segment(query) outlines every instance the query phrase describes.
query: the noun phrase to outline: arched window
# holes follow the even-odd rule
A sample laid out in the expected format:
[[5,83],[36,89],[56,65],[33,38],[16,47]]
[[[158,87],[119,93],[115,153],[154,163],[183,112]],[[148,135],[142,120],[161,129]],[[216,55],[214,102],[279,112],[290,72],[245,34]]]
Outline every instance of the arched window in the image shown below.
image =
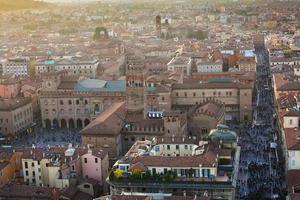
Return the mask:
[[94,111],[96,112],[100,112],[100,106],[97,104],[95,104]]

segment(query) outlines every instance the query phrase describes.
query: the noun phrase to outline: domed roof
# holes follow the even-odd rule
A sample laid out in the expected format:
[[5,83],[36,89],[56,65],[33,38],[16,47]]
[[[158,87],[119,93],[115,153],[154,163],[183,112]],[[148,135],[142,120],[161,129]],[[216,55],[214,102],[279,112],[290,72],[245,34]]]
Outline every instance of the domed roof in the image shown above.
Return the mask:
[[235,132],[234,131],[230,131],[228,126],[222,124],[218,124],[216,128],[217,129],[212,129],[209,134],[209,137],[214,138],[218,138],[223,141],[237,141],[237,136]]

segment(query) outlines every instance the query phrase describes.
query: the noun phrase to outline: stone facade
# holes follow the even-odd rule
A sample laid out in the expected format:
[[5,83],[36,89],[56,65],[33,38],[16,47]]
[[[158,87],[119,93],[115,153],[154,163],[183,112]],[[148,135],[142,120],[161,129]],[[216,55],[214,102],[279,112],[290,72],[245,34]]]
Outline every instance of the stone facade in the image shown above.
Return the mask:
[[30,98],[26,98],[22,99],[1,99],[0,102],[0,129],[4,136],[11,137],[16,137],[21,134],[25,133],[29,133],[33,130],[31,128],[33,124],[33,112],[31,100]]
[[208,100],[217,100],[225,104],[226,113],[231,119],[235,121],[240,122],[248,121],[252,119],[252,96],[253,86],[249,85],[243,85],[239,83],[228,82],[220,83],[195,83],[195,85],[189,84],[177,85],[173,86],[172,95],[172,105],[176,107],[185,106],[190,106],[200,104]]

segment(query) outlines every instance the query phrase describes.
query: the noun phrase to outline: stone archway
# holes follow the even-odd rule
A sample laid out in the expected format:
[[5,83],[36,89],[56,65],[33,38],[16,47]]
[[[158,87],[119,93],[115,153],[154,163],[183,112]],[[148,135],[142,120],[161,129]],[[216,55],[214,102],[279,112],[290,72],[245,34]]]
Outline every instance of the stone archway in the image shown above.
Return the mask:
[[61,128],[67,128],[67,123],[65,119],[61,119]]
[[81,119],[77,119],[77,120],[76,124],[78,129],[82,129],[83,128],[83,124]]
[[84,126],[87,126],[90,122],[90,120],[89,119],[85,119],[84,122]]
[[69,127],[70,129],[75,128],[75,123],[73,119],[69,119],[68,124],[69,122]]
[[46,119],[44,120],[45,126],[46,129],[50,129],[51,127],[51,120],[50,119]]
[[56,129],[57,128],[59,128],[59,123],[57,119],[55,119],[57,118],[53,119],[52,127]]

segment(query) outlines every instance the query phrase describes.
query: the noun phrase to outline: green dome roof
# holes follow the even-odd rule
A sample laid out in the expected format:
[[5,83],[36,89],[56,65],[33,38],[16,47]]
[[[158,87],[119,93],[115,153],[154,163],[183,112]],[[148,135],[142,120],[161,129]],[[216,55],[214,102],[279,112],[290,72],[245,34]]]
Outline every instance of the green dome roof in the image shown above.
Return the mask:
[[216,128],[217,129],[212,129],[209,134],[209,137],[214,138],[218,138],[223,141],[237,141],[237,136],[235,132],[234,131],[230,131],[228,126],[222,124],[218,124]]

